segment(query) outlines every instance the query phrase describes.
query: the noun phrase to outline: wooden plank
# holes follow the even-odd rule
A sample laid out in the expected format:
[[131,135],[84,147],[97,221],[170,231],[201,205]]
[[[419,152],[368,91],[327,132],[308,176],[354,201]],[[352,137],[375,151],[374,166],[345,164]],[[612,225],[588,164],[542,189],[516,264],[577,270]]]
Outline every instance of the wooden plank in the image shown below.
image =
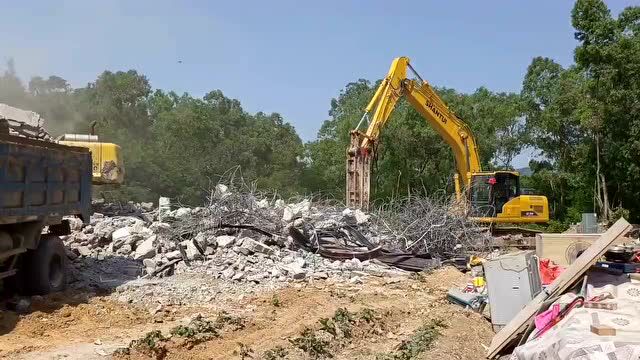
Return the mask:
[[487,356],[489,358],[494,358],[520,334],[522,333],[530,322],[542,303],[549,297],[554,297],[563,293],[581,277],[582,277],[593,263],[604,254],[611,244],[623,237],[632,227],[625,219],[621,218],[596,241],[544,291],[537,296],[526,306],[499,332],[493,338]]
[[[579,253],[585,250],[595,242],[599,238],[601,234],[564,234],[545,233],[541,234],[537,234],[535,238],[536,255],[540,258],[550,259],[555,263],[564,266],[570,265],[576,260]],[[619,243],[624,242],[624,237],[622,239],[613,243]]]

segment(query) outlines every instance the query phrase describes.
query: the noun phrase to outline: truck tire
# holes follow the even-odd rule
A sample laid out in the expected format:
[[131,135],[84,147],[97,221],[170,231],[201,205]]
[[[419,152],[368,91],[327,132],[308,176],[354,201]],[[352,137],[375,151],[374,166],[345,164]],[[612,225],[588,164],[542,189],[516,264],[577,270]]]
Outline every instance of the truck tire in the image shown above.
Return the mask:
[[48,235],[42,235],[38,248],[29,253],[23,266],[25,286],[26,290],[31,294],[38,295],[44,295],[54,292],[63,291],[66,287],[66,256],[63,243],[58,236]]

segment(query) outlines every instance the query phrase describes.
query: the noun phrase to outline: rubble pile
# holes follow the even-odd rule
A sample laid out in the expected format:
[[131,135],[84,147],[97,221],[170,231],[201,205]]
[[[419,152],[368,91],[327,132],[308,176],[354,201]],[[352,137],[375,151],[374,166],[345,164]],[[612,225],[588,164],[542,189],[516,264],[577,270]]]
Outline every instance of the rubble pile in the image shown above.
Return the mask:
[[[383,245],[400,246],[393,231],[382,231],[390,228],[388,223],[381,227],[382,219],[373,220],[375,215],[330,204],[314,203],[308,198],[289,203],[275,197],[268,198],[251,192],[233,191],[220,183],[212,193],[209,203],[204,207],[172,209],[169,199],[161,198],[157,209],[150,204],[111,205],[102,203],[95,209],[103,209],[111,214],[127,214],[110,216],[95,211],[88,226],[75,219],[71,220],[72,234],[64,238],[68,253],[74,267],[82,272],[87,266],[87,261],[102,262],[116,258],[129,260],[128,266],[118,263],[113,267],[127,267],[137,278],[164,277],[183,272],[205,273],[226,281],[259,283],[330,277],[352,278],[369,273],[397,272],[388,250],[380,251]],[[323,250],[317,245],[327,240],[328,233],[332,241],[346,246],[354,236],[362,240],[349,246],[367,246],[362,253],[343,252],[332,258],[333,253]],[[300,244],[301,233],[308,234],[308,244]],[[383,255],[387,261],[379,261],[371,257],[374,253]],[[461,240],[454,238],[448,242],[459,244]],[[405,259],[410,253],[400,253]],[[298,234],[297,243],[292,236]]]
[[388,202],[379,208],[374,221],[381,231],[393,234],[389,238],[389,246],[413,252],[436,254],[443,257],[456,252],[459,248],[472,249],[488,249],[493,239],[487,228],[478,226],[478,224],[462,214],[463,210],[463,205],[444,196],[433,196],[431,197],[417,197],[403,198]]

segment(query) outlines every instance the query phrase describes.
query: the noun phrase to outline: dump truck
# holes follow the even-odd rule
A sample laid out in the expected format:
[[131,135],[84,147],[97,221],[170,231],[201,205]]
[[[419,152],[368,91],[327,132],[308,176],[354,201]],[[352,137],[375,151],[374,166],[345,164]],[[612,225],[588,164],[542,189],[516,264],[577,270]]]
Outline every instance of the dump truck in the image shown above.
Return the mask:
[[[106,143],[98,143],[96,137],[89,142],[75,141],[71,144],[53,140],[36,120],[23,117],[14,108],[8,109],[5,104],[0,109],[0,280],[4,289],[23,294],[44,294],[63,290],[66,285],[65,265],[67,258],[64,246],[60,237],[71,233],[69,217],[76,217],[86,223],[90,221],[92,184],[111,183],[122,183],[124,171],[118,145]],[[109,159],[97,150],[108,149]],[[92,157],[103,159],[95,167]],[[102,169],[105,161],[109,170]]]

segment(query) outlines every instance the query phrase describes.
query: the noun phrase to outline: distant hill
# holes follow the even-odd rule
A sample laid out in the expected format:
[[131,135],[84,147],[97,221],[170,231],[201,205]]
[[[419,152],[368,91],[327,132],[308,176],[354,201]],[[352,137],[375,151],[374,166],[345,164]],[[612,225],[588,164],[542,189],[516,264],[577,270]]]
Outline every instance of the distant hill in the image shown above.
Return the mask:
[[520,174],[522,176],[531,176],[532,174],[532,170],[528,167],[522,167],[524,168],[520,168],[516,169]]

